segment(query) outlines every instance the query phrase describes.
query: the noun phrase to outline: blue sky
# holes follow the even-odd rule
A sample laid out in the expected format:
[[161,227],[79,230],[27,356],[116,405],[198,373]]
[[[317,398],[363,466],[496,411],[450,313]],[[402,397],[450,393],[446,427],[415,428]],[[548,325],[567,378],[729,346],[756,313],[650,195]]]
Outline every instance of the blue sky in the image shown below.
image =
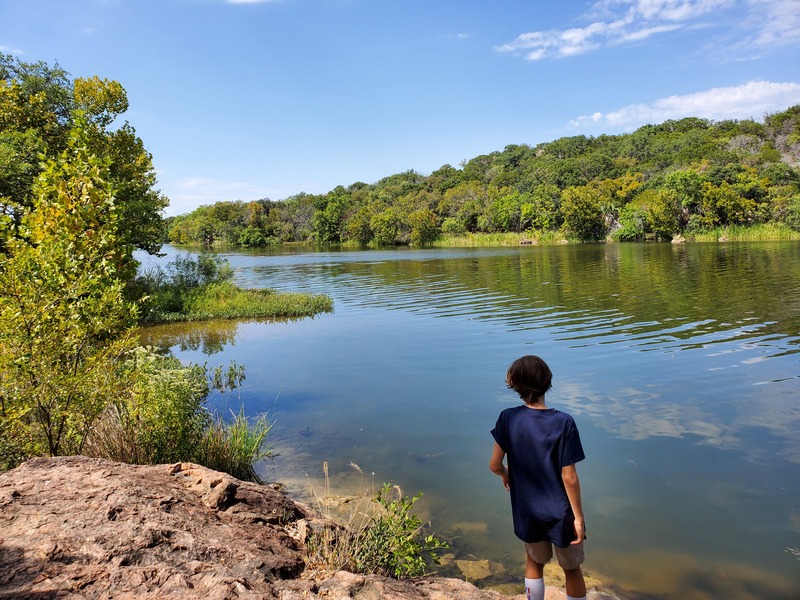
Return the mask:
[[26,61],[57,62],[74,77],[96,75],[123,83],[131,105],[126,116],[154,157],[160,188],[171,200],[167,215],[187,213],[199,205],[224,200],[283,199],[299,192],[324,193],[338,185],[367,182],[410,169],[425,173],[521,142],[532,145],[570,135],[618,134],[671,118],[756,119],[800,103],[800,0],[429,0],[0,0],[0,50]]

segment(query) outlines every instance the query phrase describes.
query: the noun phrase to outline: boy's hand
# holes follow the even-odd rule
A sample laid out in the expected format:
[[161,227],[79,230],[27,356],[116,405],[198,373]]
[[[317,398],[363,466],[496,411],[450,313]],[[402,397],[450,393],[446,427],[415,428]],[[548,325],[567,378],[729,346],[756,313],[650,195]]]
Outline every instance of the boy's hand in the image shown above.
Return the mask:
[[584,521],[574,520],[574,526],[576,535],[576,539],[570,543],[573,545],[581,544],[585,538],[586,540],[586,533]]
[[501,475],[503,485],[506,491],[510,491],[509,480],[508,472],[507,469],[505,473]]

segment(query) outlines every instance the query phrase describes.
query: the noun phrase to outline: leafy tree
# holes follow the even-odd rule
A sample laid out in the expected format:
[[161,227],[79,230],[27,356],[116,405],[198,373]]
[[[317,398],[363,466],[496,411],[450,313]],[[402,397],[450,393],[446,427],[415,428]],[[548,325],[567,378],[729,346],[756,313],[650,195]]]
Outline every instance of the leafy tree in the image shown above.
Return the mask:
[[602,202],[602,195],[595,186],[584,185],[584,186],[566,188],[562,194],[561,208],[566,230],[583,241],[599,240],[604,238],[606,228]]
[[388,207],[379,213],[374,215],[370,222],[370,227],[374,234],[374,241],[379,245],[393,245],[407,241],[408,237],[407,227],[398,210],[393,207]]
[[719,185],[715,185],[710,182],[704,184],[698,216],[698,221],[702,226],[713,227],[722,225],[741,224],[749,222],[753,220],[756,204],[753,200],[740,195],[735,188],[725,181]]
[[467,231],[476,231],[478,217],[483,211],[483,206],[486,193],[483,185],[474,181],[462,183],[446,191],[437,209],[440,215],[457,219]]
[[44,453],[54,455],[79,452],[94,421],[120,384],[116,361],[134,345],[129,332],[136,319],[136,308],[123,298],[123,280],[131,275],[130,252],[119,235],[119,215],[107,177],[108,165],[90,152],[91,126],[79,119],[64,150],[57,159],[48,161],[33,188],[36,199],[34,210],[23,217],[21,224],[25,239],[10,239],[0,266],[0,415],[3,426],[0,435],[16,435],[18,457]]
[[40,156],[57,157],[68,145],[72,128],[80,121],[86,146],[92,153],[106,160],[105,179],[114,189],[120,226],[119,231],[124,242],[152,253],[159,250],[162,236],[161,213],[169,201],[154,188],[156,180],[151,156],[128,123],[113,129],[114,122],[128,109],[127,95],[120,83],[96,77],[71,80],[66,72],[57,65],[51,67],[44,63],[24,63],[10,55],[0,53],[0,216],[0,242],[20,234],[18,229],[26,212],[32,209],[36,201],[34,186],[36,178],[44,169]]
[[343,239],[344,227],[344,216],[350,204],[348,193],[340,186],[333,191],[318,200],[317,206],[313,218],[313,225],[316,241],[324,243],[337,243]]
[[519,193],[507,187],[497,188],[493,185],[489,189],[489,202],[488,213],[491,231],[514,231],[519,232],[521,228],[521,209],[523,201],[523,196]]
[[418,246],[429,244],[436,239],[438,231],[436,215],[429,208],[421,208],[409,214],[408,218],[408,222],[411,228],[410,235],[410,240],[411,244]]
[[532,192],[524,195],[520,210],[521,228],[531,228],[537,230],[544,231],[557,228],[560,224],[561,212],[560,214],[561,190],[553,184],[543,184],[535,187]]
[[353,239],[360,244],[366,246],[373,238],[373,232],[370,224],[373,216],[372,210],[367,206],[361,206],[350,219],[347,224],[346,234],[349,239]]
[[681,209],[677,193],[671,190],[657,189],[649,189],[641,193],[621,210],[619,219],[621,227],[614,234],[614,238],[620,241],[629,241],[642,240],[649,236],[661,239],[668,239],[675,233],[679,231],[679,220]]

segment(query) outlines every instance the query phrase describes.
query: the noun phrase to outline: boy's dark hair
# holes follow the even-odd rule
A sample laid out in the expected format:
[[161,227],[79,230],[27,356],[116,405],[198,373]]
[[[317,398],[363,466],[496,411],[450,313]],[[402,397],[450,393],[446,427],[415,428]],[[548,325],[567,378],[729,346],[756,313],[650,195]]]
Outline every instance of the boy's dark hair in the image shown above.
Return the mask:
[[552,372],[544,360],[537,356],[531,355],[526,355],[514,361],[507,371],[506,382],[509,388],[515,390],[524,402],[531,403],[546,393],[552,386]]

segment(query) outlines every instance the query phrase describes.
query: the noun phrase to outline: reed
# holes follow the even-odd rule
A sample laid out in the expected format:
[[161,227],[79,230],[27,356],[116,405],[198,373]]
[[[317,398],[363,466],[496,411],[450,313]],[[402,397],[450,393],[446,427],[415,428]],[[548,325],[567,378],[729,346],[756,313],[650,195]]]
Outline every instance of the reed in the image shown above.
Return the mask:
[[204,431],[198,444],[195,462],[214,470],[226,472],[238,479],[263,483],[255,468],[258,463],[273,456],[272,446],[267,442],[267,437],[273,425],[273,420],[266,414],[258,415],[252,422],[245,415],[241,408],[239,413],[232,413],[232,420],[226,421],[219,417],[215,417]]
[[800,231],[797,231],[782,223],[766,223],[755,225],[734,225],[695,232],[690,235],[686,237],[692,241],[703,242],[735,241],[739,242],[748,241],[775,241],[800,240]]

